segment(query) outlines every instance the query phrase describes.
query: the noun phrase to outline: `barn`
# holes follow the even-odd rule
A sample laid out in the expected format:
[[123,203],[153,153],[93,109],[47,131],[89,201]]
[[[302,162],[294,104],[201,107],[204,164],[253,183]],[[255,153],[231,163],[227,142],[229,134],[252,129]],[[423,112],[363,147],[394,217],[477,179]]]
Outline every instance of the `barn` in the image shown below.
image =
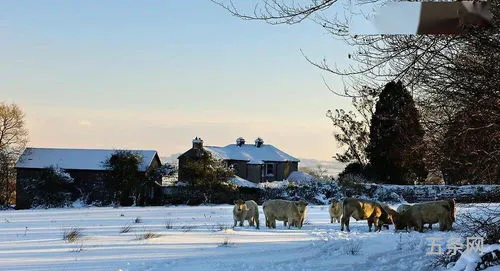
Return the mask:
[[[16,163],[17,180],[16,178],[16,208],[21,209],[30,208],[31,204],[30,199],[26,192],[26,186],[30,185],[30,180],[36,180],[46,168],[52,167],[64,170],[67,173],[73,178],[76,185],[86,197],[87,203],[98,202],[103,201],[106,193],[105,188],[106,175],[107,171],[104,166],[104,162],[114,154],[118,150],[108,149],[75,149],[53,148],[27,148]],[[161,167],[161,163],[158,154],[155,150],[129,150],[138,154],[143,158],[138,170],[146,177],[147,172],[151,169],[155,169]]]

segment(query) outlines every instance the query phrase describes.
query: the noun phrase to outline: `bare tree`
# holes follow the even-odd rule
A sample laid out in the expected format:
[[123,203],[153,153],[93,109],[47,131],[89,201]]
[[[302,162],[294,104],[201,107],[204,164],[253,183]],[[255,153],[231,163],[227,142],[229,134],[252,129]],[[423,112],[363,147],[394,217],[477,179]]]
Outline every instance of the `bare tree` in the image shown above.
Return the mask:
[[[458,134],[461,144],[472,144],[471,153],[475,158],[473,163],[478,164],[487,163],[486,170],[470,170],[484,175],[480,179],[498,180],[500,151],[497,144],[500,140],[500,75],[498,62],[500,62],[500,1],[490,1],[490,10],[494,15],[490,28],[464,27],[461,35],[378,35],[370,36],[348,35],[348,22],[338,16],[333,8],[339,1],[301,0],[258,0],[252,12],[240,11],[231,0],[222,2],[216,1],[231,13],[243,19],[262,20],[272,24],[295,24],[307,19],[313,20],[335,37],[343,39],[354,50],[348,53],[347,62],[342,66],[330,63],[325,59],[315,60],[303,55],[312,65],[335,76],[342,76],[345,85],[341,91],[335,91],[338,95],[358,98],[362,88],[369,87],[376,89],[390,81],[402,81],[412,93],[419,109],[422,124],[426,133],[424,140],[427,150],[425,160],[430,171],[439,170],[444,159],[442,152],[444,139],[450,126],[459,115],[468,114],[470,119],[481,117],[481,125],[471,125],[471,122],[461,122],[465,125],[459,129],[478,131],[478,134],[491,134],[492,138],[485,147],[472,137],[464,137]],[[330,117],[339,119],[346,114],[340,111]],[[361,0],[356,3],[377,2],[377,0]],[[465,161],[452,161],[461,164],[470,163]],[[468,153],[463,157],[471,157]]]
[[8,204],[15,189],[15,171],[14,166],[16,161],[24,150],[28,140],[28,130],[25,128],[24,115],[20,107],[15,104],[0,103],[0,205]]

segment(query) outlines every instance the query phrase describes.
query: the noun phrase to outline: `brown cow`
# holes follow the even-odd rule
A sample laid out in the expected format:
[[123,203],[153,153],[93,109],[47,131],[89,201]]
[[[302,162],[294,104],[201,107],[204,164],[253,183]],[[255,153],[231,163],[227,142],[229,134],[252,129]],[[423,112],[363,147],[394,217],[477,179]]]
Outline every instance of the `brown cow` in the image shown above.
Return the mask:
[[385,222],[384,220],[384,227],[387,229],[389,229],[389,225],[393,224],[393,217],[394,217],[400,214],[399,213],[391,207],[388,205],[384,203],[380,203],[381,205],[387,213],[389,217],[388,218]]
[[436,223],[440,223],[440,231],[447,231],[451,229],[452,223],[452,218],[450,214],[450,208],[445,205],[438,203],[431,204],[429,203],[420,203],[409,207],[406,211],[400,214],[393,217],[394,224],[396,230],[408,229],[408,227],[413,227],[420,232],[423,232],[424,224],[429,223],[431,224]]
[[344,231],[344,224],[346,227],[348,232],[350,231],[349,226],[349,220],[351,216],[357,220],[367,220],[370,233],[373,223],[376,231],[381,231],[382,225],[385,223],[391,223],[391,221],[388,214],[381,205],[377,202],[366,200],[351,198],[346,198],[343,203],[343,215],[341,221],[341,230]]

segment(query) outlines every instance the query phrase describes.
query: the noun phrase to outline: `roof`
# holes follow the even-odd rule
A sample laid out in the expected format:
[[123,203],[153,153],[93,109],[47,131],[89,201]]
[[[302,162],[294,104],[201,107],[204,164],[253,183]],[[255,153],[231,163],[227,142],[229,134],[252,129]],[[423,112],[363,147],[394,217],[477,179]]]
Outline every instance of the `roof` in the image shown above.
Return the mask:
[[235,144],[231,144],[224,147],[207,146],[203,148],[208,151],[217,157],[221,159],[228,160],[237,160],[250,162],[252,164],[262,164],[265,162],[300,162],[297,158],[291,156],[273,146],[268,144],[264,144],[259,147],[255,145],[251,144],[247,144],[240,146]]
[[[107,159],[118,150],[111,149],[70,149],[48,148],[26,148],[16,164],[16,168],[35,168],[58,167],[64,169],[89,170],[104,170],[103,163]],[[132,152],[137,153],[143,157],[143,161],[138,169],[145,172],[151,164],[157,152],[153,150],[129,150]]]

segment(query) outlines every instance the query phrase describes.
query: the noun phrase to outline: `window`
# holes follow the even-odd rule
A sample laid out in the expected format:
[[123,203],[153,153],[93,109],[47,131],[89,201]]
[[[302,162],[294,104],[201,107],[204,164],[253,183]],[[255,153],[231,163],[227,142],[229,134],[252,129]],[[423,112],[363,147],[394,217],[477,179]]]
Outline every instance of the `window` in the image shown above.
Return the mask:
[[265,175],[268,176],[274,176],[275,172],[275,164],[270,163],[266,163],[268,164],[265,164]]

